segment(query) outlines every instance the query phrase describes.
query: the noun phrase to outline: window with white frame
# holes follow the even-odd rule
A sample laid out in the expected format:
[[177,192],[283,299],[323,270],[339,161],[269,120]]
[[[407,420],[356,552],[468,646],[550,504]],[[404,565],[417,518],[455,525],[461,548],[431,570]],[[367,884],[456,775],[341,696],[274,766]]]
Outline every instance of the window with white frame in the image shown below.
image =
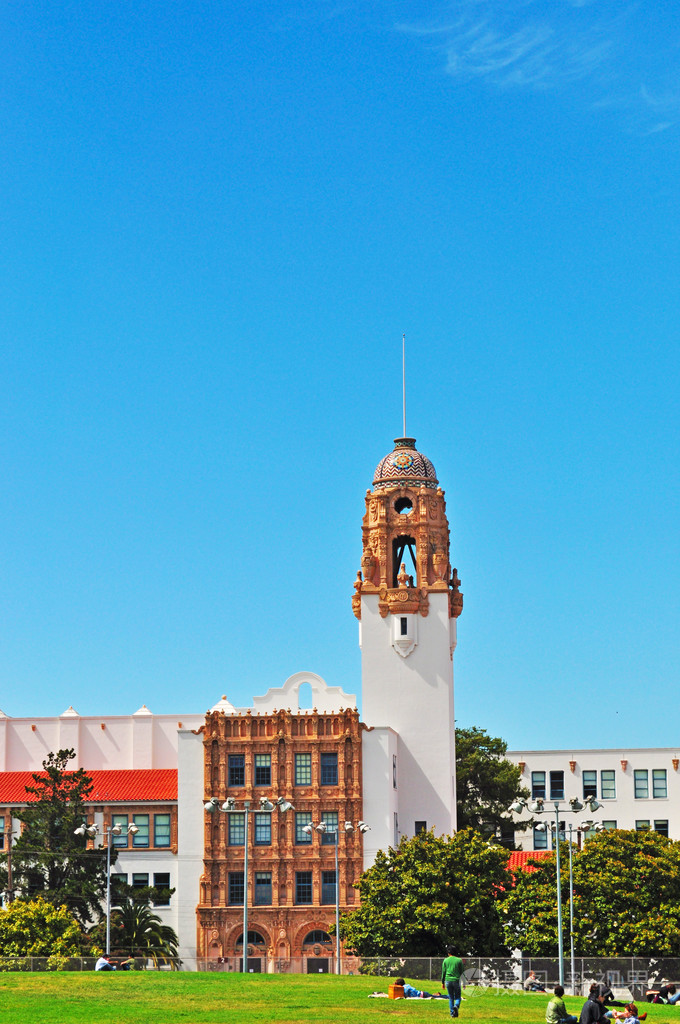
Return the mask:
[[652,793],[654,799],[667,799],[667,773],[665,769],[653,769],[652,776]]
[[616,793],[615,770],[611,769],[601,770],[600,776],[601,788],[601,799],[616,799]]
[[654,830],[665,837],[669,837],[669,824],[668,820],[658,820],[654,819]]
[[550,771],[550,800],[560,800],[564,799],[564,771]]
[[545,798],[546,794],[546,775],[545,771],[532,771],[531,776],[531,794],[533,799]]

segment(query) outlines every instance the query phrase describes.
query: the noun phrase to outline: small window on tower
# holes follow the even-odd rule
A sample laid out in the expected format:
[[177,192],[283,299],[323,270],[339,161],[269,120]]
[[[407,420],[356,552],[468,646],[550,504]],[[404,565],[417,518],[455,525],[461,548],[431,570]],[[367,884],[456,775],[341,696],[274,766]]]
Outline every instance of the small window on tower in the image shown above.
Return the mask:
[[406,636],[408,632],[408,625],[406,617],[400,617],[400,632],[402,636]]
[[396,512],[403,515],[407,515],[411,513],[413,509],[413,504],[410,498],[406,497],[401,497],[396,500],[394,505]]

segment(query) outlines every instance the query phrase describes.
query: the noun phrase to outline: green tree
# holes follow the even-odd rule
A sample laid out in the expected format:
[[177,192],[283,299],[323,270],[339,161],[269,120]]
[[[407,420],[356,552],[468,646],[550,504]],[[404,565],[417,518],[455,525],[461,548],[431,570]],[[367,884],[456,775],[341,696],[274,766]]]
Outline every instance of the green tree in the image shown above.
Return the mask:
[[[40,896],[55,906],[65,905],[83,927],[99,919],[106,890],[106,853],[104,849],[87,850],[83,839],[73,833],[87,818],[85,802],[92,790],[92,782],[83,769],[68,771],[67,764],[76,755],[73,749],[63,749],[49,755],[43,763],[44,773],[32,773],[34,784],[26,789],[36,799],[15,814],[25,825],[12,850],[13,886],[20,899],[27,900]],[[118,852],[113,848],[111,859],[114,863]]]
[[455,732],[456,750],[457,823],[459,829],[473,828],[487,836],[498,836],[507,846],[513,846],[514,842],[506,837],[529,827],[532,821],[514,822],[508,811],[510,804],[519,797],[529,797],[529,790],[521,786],[521,772],[518,766],[506,759],[507,743],[500,738],[489,736],[485,730],[473,727],[464,729],[458,727]]
[[347,949],[364,956],[439,956],[448,942],[459,951],[471,955],[499,955],[505,952],[502,921],[499,915],[497,894],[512,883],[507,868],[507,852],[497,844],[490,845],[478,832],[468,829],[449,837],[436,837],[431,830],[402,841],[397,849],[378,852],[375,862],[362,876],[358,884],[361,896],[361,907],[342,917],[341,930]]
[[0,911],[0,948],[4,957],[35,956],[76,956],[80,954],[81,942],[81,931],[78,924],[65,906],[57,907],[40,897],[31,901],[16,900]]
[[[111,913],[111,947],[114,955],[139,955],[155,958],[176,958],[178,951],[178,937],[172,928],[163,924],[159,916],[151,911],[148,905],[133,899],[125,899]],[[89,937],[92,942],[104,945],[106,925],[103,920],[89,932]]]
[[[680,844],[653,832],[615,830],[604,832],[586,841],[582,851],[573,850],[574,942],[576,956],[677,956],[680,952]],[[508,943],[531,956],[554,956],[557,945],[556,864],[554,855],[536,862],[534,873],[518,873],[514,887],[508,890],[503,905]],[[565,949],[569,942],[568,844],[561,845],[561,882]]]

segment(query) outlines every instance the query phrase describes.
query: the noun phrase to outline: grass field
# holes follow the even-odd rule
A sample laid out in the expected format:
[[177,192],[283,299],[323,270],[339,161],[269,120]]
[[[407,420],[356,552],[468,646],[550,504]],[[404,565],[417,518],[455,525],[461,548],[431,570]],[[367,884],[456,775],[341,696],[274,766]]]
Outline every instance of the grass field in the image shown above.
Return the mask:
[[[66,973],[0,974],[0,1019],[3,1024],[188,1024],[304,1024],[323,1021],[329,1024],[354,1024],[376,1021],[449,1022],[448,1001],[369,999],[370,991],[386,991],[387,979],[359,977],[208,974],[147,972],[118,974]],[[465,991],[460,1020],[525,1024],[544,1024],[547,996],[467,987]],[[650,1005],[648,1021],[657,1024],[680,1017],[680,1009]],[[567,1009],[578,1016],[583,1000],[566,997]]]

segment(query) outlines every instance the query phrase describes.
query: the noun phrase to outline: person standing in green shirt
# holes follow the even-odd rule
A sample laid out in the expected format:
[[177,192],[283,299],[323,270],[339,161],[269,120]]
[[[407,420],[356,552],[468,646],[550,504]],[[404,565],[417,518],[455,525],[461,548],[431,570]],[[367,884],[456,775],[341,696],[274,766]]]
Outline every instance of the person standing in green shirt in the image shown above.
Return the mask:
[[442,965],[442,987],[446,989],[449,998],[450,1012],[450,1017],[458,1017],[461,1000],[461,977],[463,973],[463,960],[459,957],[454,955],[453,948],[449,946],[446,950],[447,956]]
[[554,993],[553,997],[548,1003],[546,1009],[546,1024],[576,1024],[577,1018],[567,1013],[563,998],[564,994],[564,988],[558,984],[554,989]]

